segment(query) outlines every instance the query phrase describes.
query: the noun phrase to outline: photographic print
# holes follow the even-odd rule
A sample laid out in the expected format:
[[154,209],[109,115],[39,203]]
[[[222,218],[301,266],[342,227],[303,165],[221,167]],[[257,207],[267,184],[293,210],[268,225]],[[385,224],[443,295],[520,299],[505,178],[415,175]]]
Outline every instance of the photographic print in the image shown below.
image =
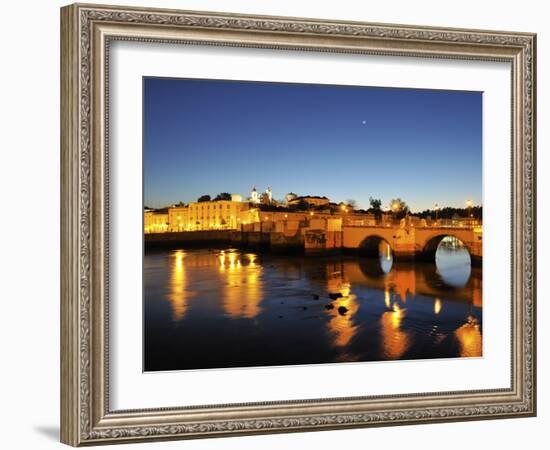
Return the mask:
[[482,166],[482,92],[333,85],[144,77],[143,82],[143,244],[144,372],[154,371],[479,357],[483,355],[482,289],[483,229]]

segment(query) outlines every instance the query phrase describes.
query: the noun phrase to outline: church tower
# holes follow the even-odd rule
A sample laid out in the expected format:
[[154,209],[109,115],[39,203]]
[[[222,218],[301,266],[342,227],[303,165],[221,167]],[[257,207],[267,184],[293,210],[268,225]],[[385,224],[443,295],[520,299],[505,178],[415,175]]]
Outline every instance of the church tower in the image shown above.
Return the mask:
[[252,203],[257,204],[259,203],[259,196],[255,186],[253,188],[251,192],[251,201]]

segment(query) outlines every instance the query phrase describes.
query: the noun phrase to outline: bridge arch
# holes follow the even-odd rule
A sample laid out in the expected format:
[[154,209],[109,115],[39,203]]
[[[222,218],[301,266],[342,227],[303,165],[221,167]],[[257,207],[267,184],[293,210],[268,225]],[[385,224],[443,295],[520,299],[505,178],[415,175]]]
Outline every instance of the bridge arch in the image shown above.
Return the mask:
[[393,249],[387,239],[382,236],[376,234],[372,234],[364,238],[361,242],[359,246],[359,250],[362,255],[370,257],[376,257],[376,258],[380,256],[380,244],[387,244],[387,245],[393,254]]
[[387,239],[379,235],[369,235],[362,240],[359,247],[359,253],[371,259],[371,261],[365,261],[359,265],[363,273],[368,277],[375,278],[385,277],[390,272],[393,265],[393,249]]
[[472,250],[467,242],[466,242],[458,236],[451,232],[451,233],[442,232],[431,236],[426,240],[421,253],[421,259],[425,261],[435,263],[436,261],[436,254],[437,250],[443,239],[448,238],[452,238],[460,242],[463,247],[467,250],[471,258],[472,254]]
[[[438,276],[444,284],[454,288],[460,288],[464,287],[470,278],[473,264],[472,251],[470,246],[458,237],[451,234],[442,234],[431,237],[424,246],[423,259],[432,262]],[[450,246],[452,250],[448,254],[448,249],[437,258],[436,253],[446,238],[452,238],[447,240],[446,244]]]

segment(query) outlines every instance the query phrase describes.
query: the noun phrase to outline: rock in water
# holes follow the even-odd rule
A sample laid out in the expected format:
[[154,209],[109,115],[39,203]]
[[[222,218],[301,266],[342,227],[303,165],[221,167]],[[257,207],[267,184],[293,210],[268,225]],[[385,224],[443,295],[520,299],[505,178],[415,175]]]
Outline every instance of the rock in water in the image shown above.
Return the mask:
[[313,299],[315,300],[319,300],[319,298],[320,298],[318,294],[312,294]]
[[331,303],[329,303],[325,305],[325,309],[329,310],[334,309],[334,305]]
[[339,314],[341,315],[345,315],[348,311],[348,309],[344,306],[339,306],[338,309]]
[[339,293],[329,293],[329,298],[332,298],[330,299],[335,300],[344,296],[342,294],[338,292]]

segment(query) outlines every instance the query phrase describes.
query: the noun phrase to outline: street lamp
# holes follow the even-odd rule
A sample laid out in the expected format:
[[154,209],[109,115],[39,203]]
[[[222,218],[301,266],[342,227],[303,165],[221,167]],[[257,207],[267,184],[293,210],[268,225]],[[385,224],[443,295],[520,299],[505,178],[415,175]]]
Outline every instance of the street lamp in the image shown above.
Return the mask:
[[471,218],[473,216],[472,211],[472,209],[473,203],[471,199],[469,199],[466,201],[466,205],[468,209],[468,214]]
[[436,215],[436,223],[438,220],[438,215],[440,208],[438,204],[436,203],[434,206],[435,211]]

